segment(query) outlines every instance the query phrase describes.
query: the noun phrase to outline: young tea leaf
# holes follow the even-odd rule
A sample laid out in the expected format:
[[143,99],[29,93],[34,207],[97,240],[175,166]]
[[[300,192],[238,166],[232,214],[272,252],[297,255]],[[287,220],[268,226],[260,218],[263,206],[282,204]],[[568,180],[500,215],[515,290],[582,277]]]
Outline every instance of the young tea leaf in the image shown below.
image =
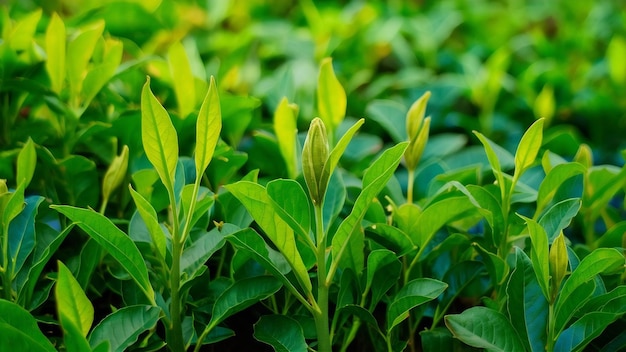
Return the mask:
[[104,176],[102,184],[102,195],[103,199],[108,200],[112,193],[116,188],[120,186],[126,176],[128,165],[128,155],[129,151],[128,146],[124,145],[122,151],[120,155],[115,157],[111,163]]
[[95,211],[68,206],[56,205],[50,206],[64,215],[74,222],[106,250],[115,259],[116,259],[138,285],[149,301],[156,305],[154,292],[149,279],[148,274],[147,267],[139,250],[133,241],[107,218]]
[[135,203],[138,212],[147,227],[153,245],[156,251],[162,259],[166,258],[166,236],[158,221],[156,210],[153,207],[149,202],[129,185],[130,193]]
[[45,43],[47,59],[45,63],[47,72],[51,82],[51,90],[59,95],[63,87],[66,71],[65,62],[66,64],[66,29],[63,21],[57,13],[53,13],[50,19],[46,32]]
[[166,188],[171,192],[174,187],[174,176],[178,160],[178,140],[177,133],[167,112],[152,93],[150,89],[150,78],[149,76],[142,90],[141,101],[142,141],[146,155],[148,159],[154,167]]
[[93,306],[68,268],[60,261],[58,263],[58,274],[57,283],[55,289],[55,294],[57,302],[57,308],[59,315],[59,319],[63,327],[67,329],[68,325],[72,325],[81,333],[82,337],[86,337],[91,327],[94,317],[94,310]]
[[408,318],[410,310],[420,305],[435,299],[446,289],[448,285],[440,281],[428,278],[420,278],[408,282],[394,297],[387,309],[387,334],[390,334],[392,329],[403,321]]
[[274,207],[273,208],[282,219],[307,243],[312,244],[309,234],[311,227],[311,211],[308,199],[304,191],[299,183],[293,180],[287,179],[279,179],[268,182],[266,189]]
[[297,120],[296,113],[297,107],[289,103],[285,96],[280,102],[274,114],[274,130],[280,151],[287,167],[287,173],[288,177],[294,179],[297,175],[298,171],[297,160]]
[[17,164],[17,175],[16,180],[18,184],[24,182],[27,187],[30,183],[34,174],[36,165],[37,157],[34,143],[30,137],[18,155]]
[[194,111],[196,94],[195,89],[195,82],[188,57],[184,47],[178,40],[169,47],[167,55],[170,71],[173,81],[173,85],[174,91],[178,105],[179,114],[182,119],[186,118],[190,112]]
[[200,109],[197,120],[196,129],[196,141],[195,154],[196,176],[199,180],[208,166],[213,156],[220,134],[222,128],[221,111],[215,78],[211,77],[210,82],[209,89]]
[[344,89],[336,77],[333,68],[331,58],[326,58],[322,60],[318,78],[317,95],[317,106],[319,115],[329,128],[331,135],[331,140],[334,140],[334,133],[339,125],[344,120],[347,103],[347,97]]
[[522,137],[515,154],[515,174],[519,177],[535,160],[542,144],[544,118],[540,118],[529,127]]
[[0,332],[0,350],[5,351],[56,352],[56,350],[52,344],[39,328],[35,319],[29,312],[20,306],[12,302],[0,298]]
[[549,252],[548,238],[546,233],[542,226],[535,221],[518,214],[521,218],[525,220],[529,231],[531,242],[531,257],[533,265],[533,269],[536,275],[538,284],[540,286],[545,299],[550,299],[550,275]]

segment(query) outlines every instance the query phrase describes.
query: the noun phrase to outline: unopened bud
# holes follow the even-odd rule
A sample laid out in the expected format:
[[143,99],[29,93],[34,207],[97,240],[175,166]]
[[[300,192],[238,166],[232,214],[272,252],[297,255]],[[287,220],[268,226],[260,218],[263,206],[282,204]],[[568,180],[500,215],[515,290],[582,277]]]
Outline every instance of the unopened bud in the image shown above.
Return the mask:
[[324,166],[328,159],[329,155],[329,148],[328,139],[325,126],[323,122],[320,118],[314,118],[311,123],[304,145],[302,155],[302,168],[304,176],[312,201],[316,206],[321,204],[324,198],[325,192],[327,187],[328,177],[323,177],[323,172],[329,172],[324,170]]

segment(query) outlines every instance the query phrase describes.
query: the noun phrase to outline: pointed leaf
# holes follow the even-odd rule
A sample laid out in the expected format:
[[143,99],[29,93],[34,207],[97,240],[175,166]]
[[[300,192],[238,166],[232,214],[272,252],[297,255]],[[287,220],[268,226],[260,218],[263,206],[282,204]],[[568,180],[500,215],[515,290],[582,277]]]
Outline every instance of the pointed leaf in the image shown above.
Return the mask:
[[281,315],[267,315],[261,317],[259,321],[254,325],[254,337],[258,340],[266,343],[272,346],[276,352],[307,352],[307,346],[302,328],[297,321],[287,316]]
[[5,351],[56,352],[56,350],[39,328],[35,319],[30,313],[20,306],[12,302],[0,298],[0,332],[0,350]]
[[274,212],[271,199],[268,194],[265,188],[258,184],[246,181],[240,181],[226,187],[244,206],[276,247],[282,253],[294,272],[302,288],[309,292],[313,289],[311,285],[307,270],[297,249],[293,230],[289,226],[279,215]]
[[336,77],[333,68],[331,58],[326,58],[322,60],[318,78],[317,95],[317,107],[320,116],[329,127],[332,135],[345,117],[347,102],[346,94],[344,89]]
[[384,295],[391,287],[397,283],[400,278],[401,268],[401,264],[396,255],[391,251],[384,249],[379,249],[371,252],[367,259],[367,268],[366,285],[364,291],[365,292],[371,291],[371,301],[370,306],[373,307],[381,300]]
[[500,161],[495,151],[496,144],[480,133],[476,131],[473,131],[474,133],[479,139],[483,145],[485,151],[490,165],[499,187],[501,190],[501,194],[503,198],[505,194],[505,183],[504,178],[500,164]]
[[538,221],[540,225],[544,228],[550,242],[554,240],[559,233],[569,225],[572,219],[577,215],[582,203],[582,201],[578,198],[573,198],[564,200],[550,207]]
[[141,100],[142,122],[142,142],[147,157],[159,175],[160,179],[168,190],[172,191],[174,187],[174,176],[178,160],[178,139],[176,131],[167,112],[152,93],[150,89],[150,77],[143,86]]
[[557,165],[549,171],[539,186],[537,197],[537,205],[536,214],[539,214],[549,203],[551,201],[561,185],[567,180],[574,176],[583,174],[585,170],[584,166],[578,163],[573,162],[571,163],[561,164]]
[[196,94],[195,89],[195,81],[187,54],[183,45],[178,40],[169,47],[167,55],[171,75],[173,79],[173,86],[179,112],[181,118],[186,118],[189,113],[194,110]]
[[24,146],[21,150],[18,155],[17,162],[17,173],[16,182],[19,184],[23,182],[27,186],[29,185],[32,179],[35,170],[37,158],[35,147],[34,143],[30,137]]
[[387,333],[389,334],[393,328],[409,317],[410,310],[418,306],[435,299],[446,289],[448,285],[440,281],[428,278],[419,278],[409,282],[397,292],[387,309]]
[[515,174],[519,177],[535,160],[542,144],[544,118],[540,118],[533,123],[527,130],[522,137],[518,145],[515,155]]
[[11,222],[9,226],[8,239],[8,253],[10,260],[9,268],[11,275],[13,279],[17,273],[22,269],[28,257],[34,249],[36,236],[35,229],[35,218],[38,212],[38,208],[44,198],[40,196],[30,196],[25,199],[25,208]]
[[287,167],[287,173],[288,177],[294,179],[297,175],[298,171],[297,162],[297,125],[296,108],[284,97],[280,102],[274,114],[274,130],[280,151]]
[[113,191],[121,185],[126,176],[128,165],[128,158],[129,150],[128,146],[124,145],[120,154],[120,155],[115,157],[111,163],[104,176],[102,184],[102,198],[108,200]]
[[107,218],[102,215],[91,210],[84,209],[67,206],[54,205],[50,207],[65,215],[74,222],[105,249],[115,259],[116,259],[129,274],[149,300],[154,303],[154,292],[149,279],[146,265],[139,250],[130,238],[118,228]]
[[61,92],[64,82],[66,70],[65,66],[66,58],[66,29],[63,20],[54,12],[51,17],[46,30],[45,43],[45,50],[47,57],[45,62],[47,73],[50,78],[52,91],[58,94]]
[[339,141],[331,151],[323,169],[321,183],[324,184],[328,184],[329,180],[333,173],[341,157],[344,153],[350,142],[356,133],[360,128],[363,124],[365,120],[361,118],[353,125],[346,131]]
[[605,330],[608,325],[612,323],[620,317],[620,315],[610,312],[592,312],[587,314],[575,322],[560,334],[557,339],[555,346],[555,351],[583,351],[586,345],[590,343],[593,339],[597,337]]
[[507,352],[514,351],[524,351],[524,347],[517,334],[511,324],[504,315],[492,309],[484,307],[478,306],[464,310],[461,314],[446,315],[445,320],[446,326],[451,330],[454,336],[472,347],[483,348],[489,351]]
[[511,323],[525,346],[525,351],[535,351],[540,352],[544,351],[547,341],[547,327],[549,306],[547,301],[538,282],[532,262],[524,252],[520,249],[516,247],[516,265],[511,274],[506,287],[507,297],[507,307]]
[[[400,161],[407,146],[406,141],[388,149],[366,170],[363,179],[363,188],[356,201],[350,214],[341,223],[332,240],[332,252],[333,262],[328,280],[332,279],[333,272],[342,264],[342,257],[348,246],[351,235],[358,229],[360,230],[361,222],[371,202],[385,186],[394,173]],[[356,272],[360,272],[361,268],[352,268]]]
[[550,299],[550,278],[549,251],[548,238],[543,227],[533,220],[517,214],[525,220],[529,231],[531,242],[531,257],[534,271],[536,275],[538,284],[541,288],[543,294],[546,299]]
[[[182,255],[180,265],[181,273],[183,278],[191,279],[195,277],[196,273],[207,261],[215,252],[222,248],[225,242],[224,234],[215,229],[209,232],[203,232],[197,240],[185,248]],[[181,285],[186,281],[183,279]]]
[[568,260],[567,248],[563,232],[561,232],[555,239],[550,247],[549,258],[549,265],[551,281],[551,292],[550,301],[553,303],[561,287],[561,284],[567,273],[569,261]]
[[243,310],[260,301],[267,298],[278,291],[282,286],[279,280],[271,276],[258,276],[239,280],[225,290],[217,299],[213,308],[211,319],[207,327],[208,330],[216,326],[226,318],[238,312]]
[[108,351],[120,352],[124,351],[136,342],[141,334],[146,331],[154,328],[160,317],[161,311],[160,307],[136,305],[124,307],[108,315],[99,323],[94,328],[90,335],[89,340],[90,345],[94,348],[105,341],[109,343],[109,347]]
[[475,205],[465,196],[455,197],[447,198],[430,205],[424,209],[422,213],[416,221],[418,225],[416,231],[410,235],[413,242],[420,248],[426,246],[435,234],[437,230],[446,224],[456,219],[463,214],[469,211],[476,209]]
[[162,259],[166,257],[166,236],[163,229],[159,224],[156,211],[153,207],[142,195],[137,192],[129,185],[130,193],[135,203],[138,212],[144,222],[149,233],[152,243]]
[[81,333],[82,337],[86,337],[91,327],[94,317],[94,309],[91,303],[70,271],[60,260],[58,263],[58,274],[57,283],[55,289],[55,294],[57,302],[57,308],[61,325],[67,330],[68,325],[72,325]]
[[289,179],[278,179],[268,182],[266,188],[267,192],[277,213],[305,242],[312,244],[309,235],[311,228],[311,212],[308,198],[301,185],[296,181]]
[[[196,169],[196,176],[199,180],[208,166],[213,156],[220,134],[222,127],[221,111],[217,88],[214,77],[211,75],[209,89],[202,104],[197,118],[196,129],[196,145],[194,154]],[[189,94],[187,91],[185,94]]]

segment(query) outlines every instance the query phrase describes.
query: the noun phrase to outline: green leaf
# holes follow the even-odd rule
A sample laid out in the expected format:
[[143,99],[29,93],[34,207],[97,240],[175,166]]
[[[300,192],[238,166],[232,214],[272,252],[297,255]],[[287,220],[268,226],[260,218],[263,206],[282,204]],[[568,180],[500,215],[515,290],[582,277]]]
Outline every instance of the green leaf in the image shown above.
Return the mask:
[[449,286],[446,283],[436,280],[428,278],[419,278],[409,282],[399,290],[387,308],[387,334],[389,334],[393,328],[409,317],[410,310],[418,306],[435,299]]
[[178,160],[178,139],[176,131],[168,114],[150,90],[150,77],[143,86],[141,98],[142,124],[142,141],[146,155],[148,159],[154,167],[166,188],[173,193],[174,185],[174,176]]
[[493,173],[495,177],[499,188],[500,188],[502,198],[503,200],[506,193],[504,176],[500,165],[500,161],[498,156],[496,152],[497,145],[478,131],[472,131],[477,137],[483,145],[485,151],[490,165]]
[[129,190],[137,208],[137,211],[143,220],[150,235],[150,237],[156,251],[162,259],[166,258],[166,251],[167,247],[166,240],[166,236],[158,221],[158,217],[156,211],[153,207],[142,195],[137,192],[129,185]]
[[17,184],[24,183],[26,188],[30,183],[34,174],[36,165],[37,157],[34,143],[30,137],[21,150],[18,155],[17,162],[17,175],[16,180]]
[[618,34],[614,34],[612,38],[607,47],[606,54],[606,59],[608,64],[608,68],[609,74],[612,80],[617,83],[622,85],[626,83],[626,67],[624,67],[622,59],[626,56],[626,41],[623,36]]
[[10,224],[12,220],[18,216],[22,211],[25,205],[24,200],[24,191],[26,184],[24,183],[20,183],[14,192],[4,196],[8,198],[4,204],[4,209],[0,209],[2,212],[2,233],[8,233],[8,229]]
[[26,262],[27,258],[31,254],[35,247],[36,234],[35,231],[35,218],[38,212],[39,205],[43,202],[44,198],[40,196],[30,196],[25,199],[25,208],[11,222],[9,226],[8,239],[8,253],[10,261],[8,269],[12,280],[15,276],[22,268]]
[[80,30],[80,32],[71,40],[67,46],[67,53],[66,57],[67,61],[67,76],[69,83],[71,100],[73,99],[75,105],[80,102],[79,95],[82,90],[85,72],[96,47],[98,40],[102,35],[105,25],[104,20],[99,20],[87,27]]
[[59,261],[58,276],[55,290],[55,294],[57,302],[57,309],[59,316],[59,320],[64,331],[64,339],[68,351],[88,351],[89,347],[86,338],[94,318],[94,308],[82,289],[67,267],[63,263]]
[[485,273],[485,266],[482,262],[465,260],[454,264],[445,274],[442,280],[449,286],[444,292],[436,308],[434,319],[439,321],[455,300],[459,297],[463,295],[466,288],[470,287],[483,278]]
[[118,228],[107,218],[102,215],[91,210],[77,208],[69,206],[54,205],[50,206],[64,215],[74,222],[105,249],[127,271],[149,300],[156,305],[154,292],[149,279],[146,265],[140,252],[136,246],[130,238]]
[[454,336],[466,344],[474,347],[487,349],[486,351],[510,352],[511,351],[524,351],[524,347],[512,325],[503,314],[489,308],[478,306],[464,310],[461,314],[446,315],[445,320],[446,326],[451,330]]
[[317,106],[320,118],[329,126],[332,140],[334,139],[334,133],[339,125],[343,121],[346,112],[347,100],[346,94],[344,89],[336,77],[333,68],[331,58],[324,58],[321,63],[318,79],[317,94]]
[[545,350],[547,339],[547,326],[549,305],[535,274],[533,264],[526,254],[520,249],[516,247],[516,265],[511,274],[506,287],[507,298],[507,308],[510,320],[517,333],[524,345],[526,351],[535,351],[540,352]]
[[610,273],[623,270],[625,263],[624,255],[618,250],[611,248],[600,248],[595,250],[583,259],[565,282],[561,289],[555,305],[555,331],[559,332],[562,331],[571,317],[575,312],[575,307],[580,307],[585,302],[588,297],[576,297],[576,290],[584,284],[590,282],[597,275],[603,273]]
[[494,283],[501,285],[506,279],[509,273],[509,268],[507,262],[497,255],[489,251],[476,242],[475,241],[472,245],[483,258],[483,260]]
[[276,352],[307,352],[307,346],[302,328],[297,321],[287,316],[281,315],[267,315],[261,317],[258,322],[254,325],[254,337],[258,340],[266,343],[272,346]]
[[291,271],[289,264],[281,253],[271,248],[267,245],[262,237],[251,228],[246,228],[236,233],[226,236],[226,239],[233,244],[236,248],[244,250],[248,253],[271,274],[282,282],[285,287],[293,294],[301,299],[301,302],[305,302],[298,290],[286,275]]
[[[363,189],[356,200],[351,212],[343,221],[339,226],[332,240],[332,253],[333,261],[328,278],[330,281],[339,265],[342,265],[342,258],[348,247],[350,242],[350,238],[357,230],[360,231],[360,224],[373,198],[377,196],[393,175],[400,161],[407,146],[406,141],[388,149],[366,170],[363,179]],[[360,272],[362,268],[352,268],[356,273]]]
[[542,143],[544,118],[539,118],[526,130],[519,143],[515,155],[515,175],[518,179],[528,167],[534,163]]
[[550,299],[550,276],[549,253],[548,237],[543,227],[533,220],[518,214],[521,218],[525,220],[529,231],[531,242],[531,259],[533,264],[533,268],[545,299]]
[[16,51],[23,51],[28,50],[30,46],[34,44],[33,40],[36,32],[38,22],[40,21],[42,13],[42,9],[40,8],[27,14],[18,21],[12,31],[11,36],[5,36],[4,40],[9,39],[7,44],[10,44],[10,48]]
[[[219,139],[222,126],[220,103],[215,80],[212,75],[211,77],[208,91],[202,104],[197,118],[196,129],[196,145],[194,154],[196,169],[196,178],[201,179],[213,156],[217,143]],[[187,91],[185,94],[189,94]]]
[[413,203],[405,203],[396,208],[393,214],[393,219],[397,227],[403,232],[408,234],[415,233],[417,229],[419,222],[417,221],[423,210],[417,205]]
[[281,282],[273,276],[258,276],[256,277],[246,278],[236,281],[221,294],[217,299],[213,307],[211,319],[206,329],[210,330],[228,317],[251,306],[259,301],[267,298],[278,291],[282,286]]
[[122,151],[119,156],[116,156],[111,163],[104,176],[102,184],[102,195],[103,199],[108,200],[113,191],[121,185],[126,176],[128,165],[128,160],[129,148],[125,144],[122,148]]
[[410,234],[413,242],[420,248],[426,246],[434,236],[437,230],[446,224],[456,219],[460,216],[469,211],[476,209],[476,207],[466,196],[455,197],[447,198],[430,205],[424,209],[422,213],[416,221],[418,225],[415,232]]
[[194,278],[197,272],[215,252],[222,248],[225,242],[225,239],[223,234],[215,229],[209,232],[203,232],[197,240],[184,249],[181,259],[180,267],[182,276],[183,279],[181,285],[185,282],[185,278],[190,279]]
[[373,250],[368,256],[367,261],[367,268],[366,283],[364,292],[369,292],[371,289],[371,299],[370,306],[375,307],[389,289],[399,281],[400,277],[401,267],[402,265],[394,253],[385,249]]
[[80,115],[87,107],[91,101],[104,86],[113,76],[118,68],[122,58],[123,50],[123,45],[121,41],[115,39],[107,38],[102,41],[102,47],[97,49],[97,53],[101,53],[101,57],[92,58],[93,61],[101,61],[93,67],[90,68],[82,83],[81,97],[82,101],[81,110],[79,111]]
[[384,247],[389,249],[394,252],[399,256],[404,255],[416,249],[408,235],[394,226],[382,223],[377,223],[365,228],[365,235]]
[[120,352],[124,351],[136,342],[141,334],[146,331],[154,328],[160,317],[162,311],[159,307],[139,305],[124,307],[108,315],[99,323],[94,328],[89,337],[89,342],[93,349],[104,341],[109,342],[109,347],[108,351]]
[[225,186],[227,190],[233,194],[244,206],[276,247],[282,253],[294,272],[302,288],[311,293],[312,288],[308,273],[301,256],[297,249],[293,230],[289,226],[279,215],[274,212],[271,199],[268,194],[265,188],[258,184],[247,181],[239,181],[237,183]]
[[195,89],[195,82],[187,54],[183,45],[178,40],[169,47],[167,54],[168,62],[173,84],[174,91],[178,105],[179,114],[182,119],[186,118],[190,112],[194,111],[196,94]]
[[296,113],[297,107],[294,105],[289,103],[285,96],[278,105],[274,114],[274,129],[278,143],[279,149],[287,167],[287,176],[293,179],[297,176],[298,171],[297,158],[297,118]]
[[577,215],[582,203],[579,198],[574,198],[570,199],[567,199],[557,203],[548,209],[538,222],[545,230],[550,242],[554,240],[559,233],[568,226],[573,218]]
[[329,229],[333,224],[341,212],[346,201],[347,195],[346,187],[343,180],[342,173],[337,172],[332,174],[328,186],[322,210],[323,216],[324,233],[328,233]]
[[45,45],[47,58],[45,63],[47,72],[51,82],[51,88],[53,92],[59,94],[63,88],[66,71],[65,65],[66,61],[66,29],[63,21],[57,13],[53,13],[48,24],[45,37]]
[[311,215],[310,204],[305,192],[299,183],[290,179],[278,179],[268,182],[266,187],[267,193],[272,202],[273,208],[282,219],[294,230],[296,234],[302,238],[305,243],[309,244],[313,247],[309,234],[311,227]]
[[557,339],[555,346],[555,351],[583,351],[585,347],[594,339],[600,335],[604,331],[608,325],[612,323],[620,317],[620,314],[616,314],[611,312],[593,312],[587,314],[575,322],[560,334]]
[[0,350],[5,351],[9,351],[50,352],[56,352],[56,350],[39,328],[35,319],[30,313],[20,306],[12,302],[0,298],[0,331],[3,331],[0,335]]
[[551,201],[561,185],[567,180],[574,176],[584,174],[585,170],[584,165],[573,162],[572,163],[560,164],[552,168],[546,175],[539,187],[537,197],[537,205],[535,213],[538,215],[549,203]]

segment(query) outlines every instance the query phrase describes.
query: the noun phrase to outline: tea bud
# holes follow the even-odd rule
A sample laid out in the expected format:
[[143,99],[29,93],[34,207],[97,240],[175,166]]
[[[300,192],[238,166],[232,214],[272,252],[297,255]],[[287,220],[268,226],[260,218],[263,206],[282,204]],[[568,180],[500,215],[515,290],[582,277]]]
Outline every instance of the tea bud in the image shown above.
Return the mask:
[[323,122],[320,118],[314,118],[311,123],[304,145],[302,155],[302,167],[304,176],[313,204],[316,206],[320,205],[323,201],[329,177],[323,177],[323,173],[326,172],[324,168],[329,156],[329,148],[328,139],[325,126]]

